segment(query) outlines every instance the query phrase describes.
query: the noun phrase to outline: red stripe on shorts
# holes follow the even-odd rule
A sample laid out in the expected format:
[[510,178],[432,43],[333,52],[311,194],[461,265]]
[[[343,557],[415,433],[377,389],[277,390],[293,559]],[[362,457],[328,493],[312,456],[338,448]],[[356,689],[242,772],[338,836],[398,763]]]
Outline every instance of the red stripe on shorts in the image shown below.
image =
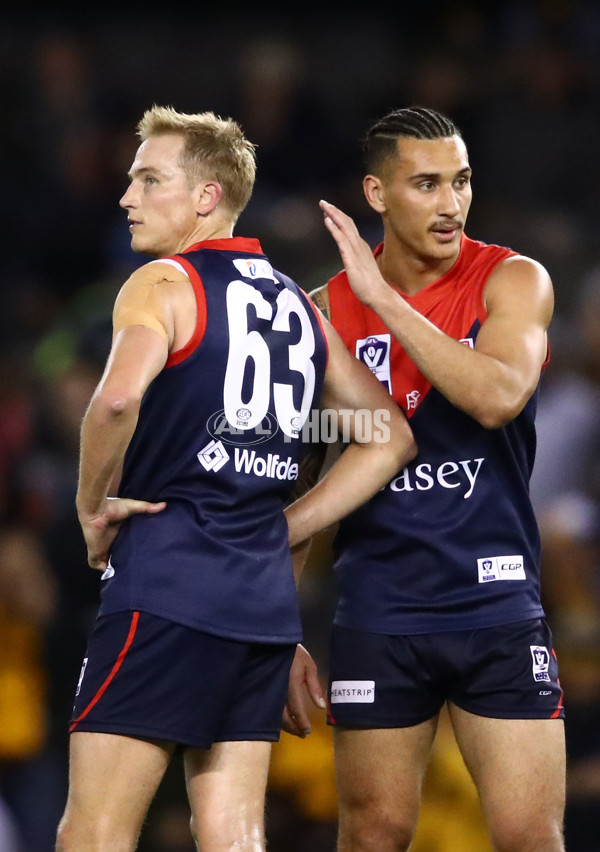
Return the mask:
[[[559,718],[562,710],[564,693],[561,687],[561,694],[557,708],[550,718]],[[552,647],[551,652],[555,659],[558,659],[555,651]],[[560,688],[560,679],[557,679],[557,683]]]
[[132,643],[137,629],[140,613],[134,610],[127,638],[124,645],[117,658],[110,673],[95,695],[92,700],[76,720],[70,726],[69,731],[73,732],[80,721],[85,718],[100,699],[107,689],[119,670]]

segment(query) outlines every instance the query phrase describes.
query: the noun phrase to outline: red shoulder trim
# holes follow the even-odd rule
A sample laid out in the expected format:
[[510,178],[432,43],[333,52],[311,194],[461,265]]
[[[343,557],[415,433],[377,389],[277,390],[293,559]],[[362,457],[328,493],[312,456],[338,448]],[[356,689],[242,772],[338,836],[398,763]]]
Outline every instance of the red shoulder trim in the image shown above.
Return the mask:
[[184,258],[178,255],[177,260],[184,268],[189,278],[194,290],[197,308],[197,319],[195,331],[187,344],[180,349],[170,354],[165,364],[165,369],[175,366],[181,363],[194,352],[203,339],[206,329],[207,317],[206,294],[201,279],[196,269]]

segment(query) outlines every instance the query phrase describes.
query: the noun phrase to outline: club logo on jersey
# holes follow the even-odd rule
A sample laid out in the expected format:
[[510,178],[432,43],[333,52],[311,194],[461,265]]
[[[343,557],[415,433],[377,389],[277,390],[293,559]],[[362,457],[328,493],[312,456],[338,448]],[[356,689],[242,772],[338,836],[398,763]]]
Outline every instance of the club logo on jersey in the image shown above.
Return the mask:
[[550,655],[548,649],[544,646],[530,646],[530,649],[532,657],[532,669],[533,677],[536,682],[550,682],[549,666],[550,664]]
[[229,461],[230,457],[221,441],[211,440],[196,456],[206,471],[218,471]]
[[374,374],[382,383],[391,394],[392,390],[390,369],[390,358],[391,338],[391,334],[377,334],[356,341],[356,348],[355,352],[357,359],[361,360]]
[[406,410],[416,409],[421,395],[418,390],[414,390],[406,394]]
[[479,579],[479,583],[485,583],[493,581],[512,580],[525,580],[526,576],[524,566],[524,561],[522,555],[516,555],[512,556],[497,556],[480,558],[477,560]]
[[236,424],[230,423],[227,418],[224,409],[212,414],[207,423],[207,429],[210,435],[218,442],[240,446],[263,443],[268,440],[278,431],[279,427],[276,417],[268,412],[261,423],[249,430],[242,428],[251,416],[250,410],[243,407],[236,410]]
[[370,680],[358,681],[343,680],[339,681],[333,681],[331,687],[331,696],[330,700],[331,704],[346,703],[374,703],[375,699],[375,682]]
[[256,278],[267,279],[277,281],[273,273],[273,269],[270,263],[264,258],[257,257],[253,258],[237,258],[233,260],[233,263],[242,276],[252,279],[258,279]]

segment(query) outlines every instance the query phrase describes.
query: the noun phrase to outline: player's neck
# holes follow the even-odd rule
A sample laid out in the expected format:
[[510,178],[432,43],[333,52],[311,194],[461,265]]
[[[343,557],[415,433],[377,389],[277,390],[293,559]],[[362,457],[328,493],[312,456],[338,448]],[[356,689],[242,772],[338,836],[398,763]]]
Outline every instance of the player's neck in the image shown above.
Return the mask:
[[177,251],[183,251],[195,244],[211,240],[230,239],[233,235],[233,228],[234,224],[230,218],[209,216],[205,219],[201,219],[194,230],[182,240],[182,246]]
[[439,258],[428,255],[421,255],[410,251],[393,240],[386,236],[383,249],[377,259],[380,271],[386,282],[408,296],[412,296],[434,281],[446,274],[457,261],[460,251],[454,252],[451,256]]

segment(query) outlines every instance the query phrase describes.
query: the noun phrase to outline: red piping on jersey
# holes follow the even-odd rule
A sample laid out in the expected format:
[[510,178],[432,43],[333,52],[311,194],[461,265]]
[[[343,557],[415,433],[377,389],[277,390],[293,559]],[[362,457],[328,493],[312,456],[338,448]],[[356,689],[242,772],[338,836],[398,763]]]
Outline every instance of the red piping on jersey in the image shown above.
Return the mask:
[[180,349],[170,354],[165,364],[165,370],[181,363],[196,349],[203,339],[206,330],[207,316],[206,297],[204,288],[200,277],[197,271],[186,259],[180,257],[176,259],[184,268],[190,280],[194,291],[197,308],[197,320],[195,329],[193,334],[189,341]]
[[234,237],[202,241],[192,245],[179,255],[171,258],[182,265],[186,271],[194,290],[198,314],[196,328],[191,338],[184,347],[170,354],[165,364],[165,369],[175,366],[183,362],[198,346],[201,342],[205,333],[207,320],[206,298],[202,281],[197,271],[182,255],[194,251],[202,249],[209,249],[221,251],[242,252],[253,254],[264,254],[259,241],[253,238]]
[[69,731],[73,732],[80,721],[84,719],[106,691],[122,665],[126,655],[130,648],[136,633],[140,615],[139,611],[134,611],[132,617],[128,635],[124,645],[110,673],[104,682],[98,690],[92,700],[81,714],[71,725]]

